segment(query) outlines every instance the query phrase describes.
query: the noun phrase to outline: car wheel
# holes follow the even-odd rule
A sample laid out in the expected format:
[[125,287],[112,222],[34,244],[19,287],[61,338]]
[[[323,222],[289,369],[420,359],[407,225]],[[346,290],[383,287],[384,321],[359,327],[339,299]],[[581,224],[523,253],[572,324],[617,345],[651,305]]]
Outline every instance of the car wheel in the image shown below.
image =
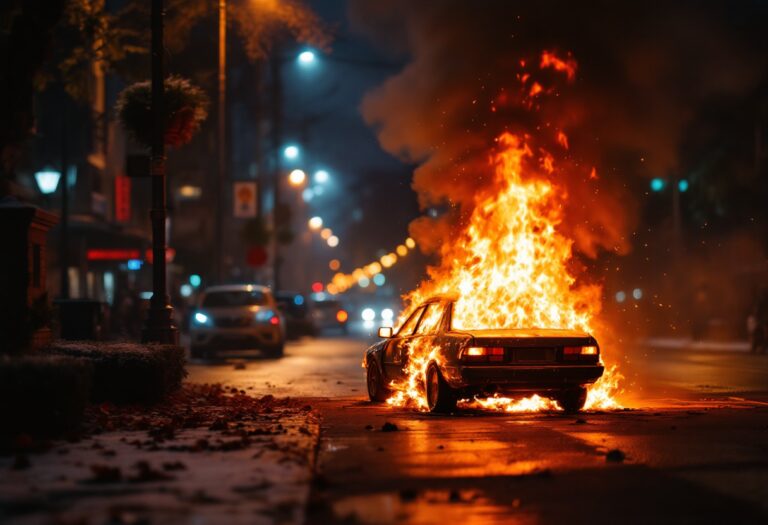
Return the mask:
[[585,406],[587,395],[587,391],[586,387],[579,387],[571,389],[565,390],[558,393],[555,399],[563,410],[567,413],[575,413],[581,410]]
[[263,351],[266,356],[270,358],[279,358],[284,356],[284,345],[285,344],[281,343],[273,346],[266,347]]
[[390,397],[391,391],[386,384],[382,373],[375,359],[369,359],[367,363],[366,378],[367,386],[369,397],[372,402],[384,402]]
[[430,412],[437,413],[444,413],[453,411],[456,407],[456,395],[443,378],[437,365],[432,362],[427,371],[425,381],[425,387],[428,406]]

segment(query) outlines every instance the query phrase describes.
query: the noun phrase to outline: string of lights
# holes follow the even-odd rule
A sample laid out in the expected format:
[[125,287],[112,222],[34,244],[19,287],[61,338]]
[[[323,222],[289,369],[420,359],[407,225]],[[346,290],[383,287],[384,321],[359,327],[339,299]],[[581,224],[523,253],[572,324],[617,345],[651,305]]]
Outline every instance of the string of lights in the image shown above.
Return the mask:
[[385,280],[382,273],[385,269],[389,269],[416,247],[415,241],[409,237],[403,243],[398,245],[394,250],[382,256],[378,259],[358,268],[349,273],[338,272],[333,277],[330,283],[326,283],[326,290],[331,294],[336,294],[343,293],[353,287],[358,286],[365,288],[370,285],[371,281],[378,286],[384,285]]

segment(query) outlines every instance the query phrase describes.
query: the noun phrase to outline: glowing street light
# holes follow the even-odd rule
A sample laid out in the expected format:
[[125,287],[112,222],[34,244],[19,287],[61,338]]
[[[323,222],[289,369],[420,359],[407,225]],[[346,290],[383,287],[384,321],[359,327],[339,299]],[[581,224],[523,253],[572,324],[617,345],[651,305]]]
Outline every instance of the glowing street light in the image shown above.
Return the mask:
[[310,50],[305,50],[298,55],[297,59],[300,65],[304,67],[313,65],[316,60],[316,56],[314,52]]
[[337,236],[333,235],[327,239],[327,243],[329,247],[334,247],[338,246],[339,242],[339,238]]
[[306,174],[303,170],[299,169],[295,169],[290,172],[288,179],[290,184],[297,187],[303,185],[306,180]]
[[323,223],[323,222],[322,218],[318,216],[313,216],[315,217],[310,218],[308,222],[309,228],[313,230],[318,230],[322,227]]
[[283,155],[284,155],[286,159],[293,160],[297,159],[299,157],[300,151],[299,147],[294,145],[290,145],[285,147],[283,151]]
[[330,176],[327,170],[319,170],[315,172],[314,177],[314,181],[318,184],[323,184],[329,181]]
[[666,185],[666,181],[664,179],[660,178],[653,178],[650,183],[651,190],[655,192],[659,192],[663,190]]
[[44,195],[48,195],[54,193],[57,189],[61,174],[59,171],[47,170],[35,172],[34,176],[37,184],[40,190]]
[[321,232],[320,234],[322,239],[327,240],[333,235],[332,230],[329,228],[324,228]]

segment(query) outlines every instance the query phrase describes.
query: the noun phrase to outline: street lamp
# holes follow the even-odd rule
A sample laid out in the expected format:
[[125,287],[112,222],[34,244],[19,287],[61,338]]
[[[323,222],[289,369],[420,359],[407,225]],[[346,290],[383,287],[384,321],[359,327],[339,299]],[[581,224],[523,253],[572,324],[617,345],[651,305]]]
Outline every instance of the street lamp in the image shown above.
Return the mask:
[[152,0],[151,9],[151,102],[152,132],[150,170],[152,181],[152,208],[150,214],[152,229],[153,283],[151,299],[142,333],[142,342],[151,342],[178,345],[178,331],[173,321],[173,311],[168,294],[166,256],[167,249],[166,230],[166,222],[168,215],[166,203],[166,164],[164,134],[165,123],[164,116],[164,51],[163,26],[164,4],[163,0]]
[[322,227],[323,223],[323,221],[321,217],[317,216],[310,218],[308,222],[309,228],[313,230],[318,230]]
[[318,184],[323,184],[327,182],[328,182],[329,178],[330,178],[329,173],[325,170],[319,170],[315,172],[314,177],[314,181]]
[[297,60],[302,67],[306,67],[314,65],[316,61],[316,56],[314,52],[310,50],[305,50],[298,55]]
[[283,154],[286,159],[293,160],[297,159],[299,157],[300,151],[299,147],[295,145],[289,145],[284,148]]
[[59,181],[61,177],[61,173],[59,171],[49,170],[45,170],[34,173],[34,176],[37,184],[42,194],[49,195],[55,192],[58,186]]
[[289,183],[293,186],[298,187],[304,184],[306,180],[306,174],[303,170],[299,169],[295,169],[291,171],[288,177]]
[[329,247],[334,247],[338,246],[339,242],[339,238],[335,235],[331,235],[326,241]]

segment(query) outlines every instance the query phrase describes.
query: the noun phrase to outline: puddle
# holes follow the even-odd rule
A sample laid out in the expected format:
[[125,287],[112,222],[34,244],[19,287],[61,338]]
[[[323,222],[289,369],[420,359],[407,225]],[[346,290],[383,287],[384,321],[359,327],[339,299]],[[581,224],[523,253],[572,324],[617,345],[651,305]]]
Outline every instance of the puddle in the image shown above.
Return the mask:
[[347,497],[334,502],[332,507],[335,515],[340,521],[370,525],[388,524],[405,521],[409,523],[462,523],[462,525],[482,525],[496,523],[515,525],[527,525],[536,523],[535,516],[526,512],[519,499],[511,499],[502,506],[485,495],[484,491],[473,489],[456,489],[426,490],[420,491],[405,489],[398,492],[385,492]]

